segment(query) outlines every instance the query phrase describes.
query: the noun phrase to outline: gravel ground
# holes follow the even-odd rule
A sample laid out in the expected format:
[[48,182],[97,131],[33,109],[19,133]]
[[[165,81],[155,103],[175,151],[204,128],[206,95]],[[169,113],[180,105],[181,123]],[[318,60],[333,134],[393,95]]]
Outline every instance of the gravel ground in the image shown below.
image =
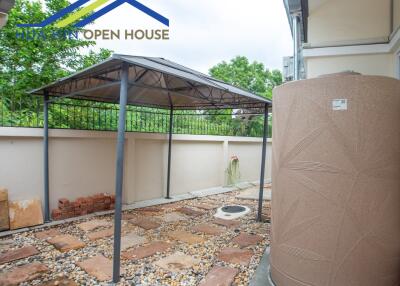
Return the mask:
[[[118,285],[198,285],[212,267],[217,265],[237,268],[239,272],[235,279],[234,285],[247,285],[255,271],[262,255],[269,242],[270,226],[268,222],[255,222],[257,202],[252,200],[242,200],[235,197],[239,191],[232,192],[177,202],[167,205],[160,206],[163,210],[159,214],[146,212],[140,209],[125,211],[124,214],[136,214],[150,217],[160,223],[162,227],[152,230],[146,230],[123,221],[123,233],[134,232],[145,237],[150,241],[159,240],[175,243],[173,247],[166,252],[135,261],[129,260],[121,260],[121,266],[125,269],[125,273]],[[60,225],[54,228],[65,234],[70,234],[80,238],[87,245],[83,248],[62,253],[44,240],[37,239],[34,234],[44,229],[24,232],[7,237],[0,240],[0,252],[10,249],[16,249],[23,246],[32,245],[38,249],[40,254],[24,259],[0,265],[0,273],[8,272],[13,267],[36,261],[43,263],[51,270],[37,279],[20,285],[39,285],[44,282],[59,277],[65,277],[73,280],[79,285],[109,285],[109,283],[100,282],[80,268],[76,263],[90,257],[101,254],[108,258],[112,259],[113,245],[113,237],[90,241],[84,232],[75,225],[94,218],[90,218]],[[249,214],[238,219],[242,224],[236,228],[226,228],[226,232],[219,236],[201,235],[206,238],[206,242],[193,245],[171,240],[168,236],[168,231],[179,230],[190,231],[191,227],[201,223],[211,223],[215,210],[205,211],[204,215],[173,223],[166,223],[154,216],[172,212],[176,208],[184,206],[190,207],[198,203],[202,203],[220,206],[231,204],[237,204],[249,206],[252,210]],[[263,237],[262,242],[246,248],[251,249],[255,252],[248,267],[235,264],[230,264],[220,261],[216,258],[218,251],[225,247],[239,247],[230,241],[241,232],[257,234]],[[172,273],[157,266],[153,263],[177,250],[201,260],[201,263],[188,270],[178,273]],[[265,201],[263,212],[269,216],[270,210],[269,202]],[[103,215],[95,218],[113,221],[113,215]]]

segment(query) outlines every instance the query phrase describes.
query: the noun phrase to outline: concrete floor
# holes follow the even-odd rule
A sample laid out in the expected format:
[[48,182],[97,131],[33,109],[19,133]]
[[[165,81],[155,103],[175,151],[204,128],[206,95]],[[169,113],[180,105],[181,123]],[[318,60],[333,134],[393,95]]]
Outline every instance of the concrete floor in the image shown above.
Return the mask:
[[250,282],[249,286],[275,286],[275,285],[271,280],[269,274],[269,257],[270,249],[268,246],[261,260],[259,265],[253,278]]

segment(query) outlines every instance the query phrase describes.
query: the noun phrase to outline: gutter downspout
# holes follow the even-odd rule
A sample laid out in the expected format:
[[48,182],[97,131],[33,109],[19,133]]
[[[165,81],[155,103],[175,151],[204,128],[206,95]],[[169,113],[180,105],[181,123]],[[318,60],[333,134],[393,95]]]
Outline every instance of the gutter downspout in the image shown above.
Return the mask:
[[299,26],[299,17],[298,13],[290,15],[292,16],[293,41],[293,79],[295,80],[299,80],[299,32],[298,34]]

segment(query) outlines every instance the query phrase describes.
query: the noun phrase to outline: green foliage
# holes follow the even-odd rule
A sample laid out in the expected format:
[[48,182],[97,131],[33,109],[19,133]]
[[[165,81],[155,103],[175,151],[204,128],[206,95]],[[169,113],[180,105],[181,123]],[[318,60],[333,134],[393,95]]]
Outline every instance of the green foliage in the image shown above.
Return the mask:
[[276,86],[282,84],[282,76],[280,70],[273,70],[271,71],[265,68],[263,64],[255,61],[251,63],[249,61],[245,56],[238,56],[228,62],[224,61],[216,65],[209,70],[210,75],[215,78],[219,79],[228,83],[248,90],[254,93],[272,99],[272,89]]
[[[251,63],[249,61],[245,56],[237,56],[228,62],[224,61],[216,65],[209,70],[210,75],[225,82],[250,91],[261,96],[272,99],[272,89],[276,86],[282,84],[282,73],[278,70],[270,70],[265,68],[263,64],[255,61]],[[257,136],[263,133],[263,116],[252,116],[245,121],[239,119],[233,120],[233,128],[236,133],[244,133],[250,136]],[[218,116],[212,115],[212,121],[222,121],[231,120],[226,116]],[[225,115],[232,114],[232,110],[226,110],[221,112]],[[271,136],[271,121],[269,121],[269,136]]]
[[[0,126],[12,126],[39,127],[43,126],[42,99],[28,95],[26,91],[48,84],[62,77],[97,63],[109,57],[111,52],[105,49],[100,49],[97,53],[90,49],[96,42],[69,37],[61,39],[37,36],[30,39],[22,38],[16,36],[28,30],[24,28],[18,28],[16,24],[40,22],[69,4],[68,0],[16,0],[15,7],[10,11],[8,23],[0,32]],[[225,135],[256,136],[261,136],[263,130],[262,126],[262,116],[254,116],[245,120],[232,117],[232,110],[220,110],[211,115],[207,112],[189,111],[182,112],[174,117],[174,133]],[[49,116],[49,127],[54,128],[68,128],[98,130],[117,130],[118,106],[111,104],[88,102],[79,102],[69,99],[65,99],[50,105]],[[272,88],[281,83],[281,73],[276,70],[270,71],[261,63],[256,62],[250,63],[246,57],[237,57],[228,62],[223,61],[210,69],[210,74],[214,77],[263,96],[270,97]],[[168,132],[168,111],[145,108],[128,107],[127,118],[127,131],[156,132]],[[70,27],[62,30],[47,25],[47,27],[38,29],[30,28],[30,31],[42,31],[47,35],[55,32],[68,33],[72,31]],[[88,49],[86,53],[81,52]]]
[[[59,78],[78,70],[91,65],[110,56],[111,52],[104,49],[97,53],[91,51],[87,54],[82,54],[82,49],[92,47],[96,42],[77,39],[55,39],[51,37],[42,38],[37,36],[29,40],[16,37],[17,33],[21,33],[27,31],[27,29],[17,27],[16,24],[29,23],[36,23],[40,22],[57,11],[69,5],[69,2],[65,0],[45,0],[45,7],[40,0],[16,0],[15,6],[10,12],[8,21],[6,26],[0,30],[0,95],[7,106],[7,100],[3,98],[12,98],[17,101],[21,98],[26,98],[26,91],[39,87],[54,81]],[[50,26],[39,30],[47,34],[54,32],[54,28]],[[29,101],[24,105],[29,108]],[[13,110],[12,106],[8,106],[9,110]],[[32,31],[38,30],[30,29]]]

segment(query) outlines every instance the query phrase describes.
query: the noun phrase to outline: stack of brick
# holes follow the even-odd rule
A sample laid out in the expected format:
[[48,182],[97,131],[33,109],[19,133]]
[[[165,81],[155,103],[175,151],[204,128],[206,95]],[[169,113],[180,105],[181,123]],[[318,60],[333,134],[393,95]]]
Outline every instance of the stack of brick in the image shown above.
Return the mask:
[[78,197],[75,201],[71,202],[67,199],[63,198],[58,200],[58,208],[52,210],[52,220],[58,220],[89,214],[95,212],[114,209],[115,205],[115,197],[116,196],[102,193],[87,197]]

